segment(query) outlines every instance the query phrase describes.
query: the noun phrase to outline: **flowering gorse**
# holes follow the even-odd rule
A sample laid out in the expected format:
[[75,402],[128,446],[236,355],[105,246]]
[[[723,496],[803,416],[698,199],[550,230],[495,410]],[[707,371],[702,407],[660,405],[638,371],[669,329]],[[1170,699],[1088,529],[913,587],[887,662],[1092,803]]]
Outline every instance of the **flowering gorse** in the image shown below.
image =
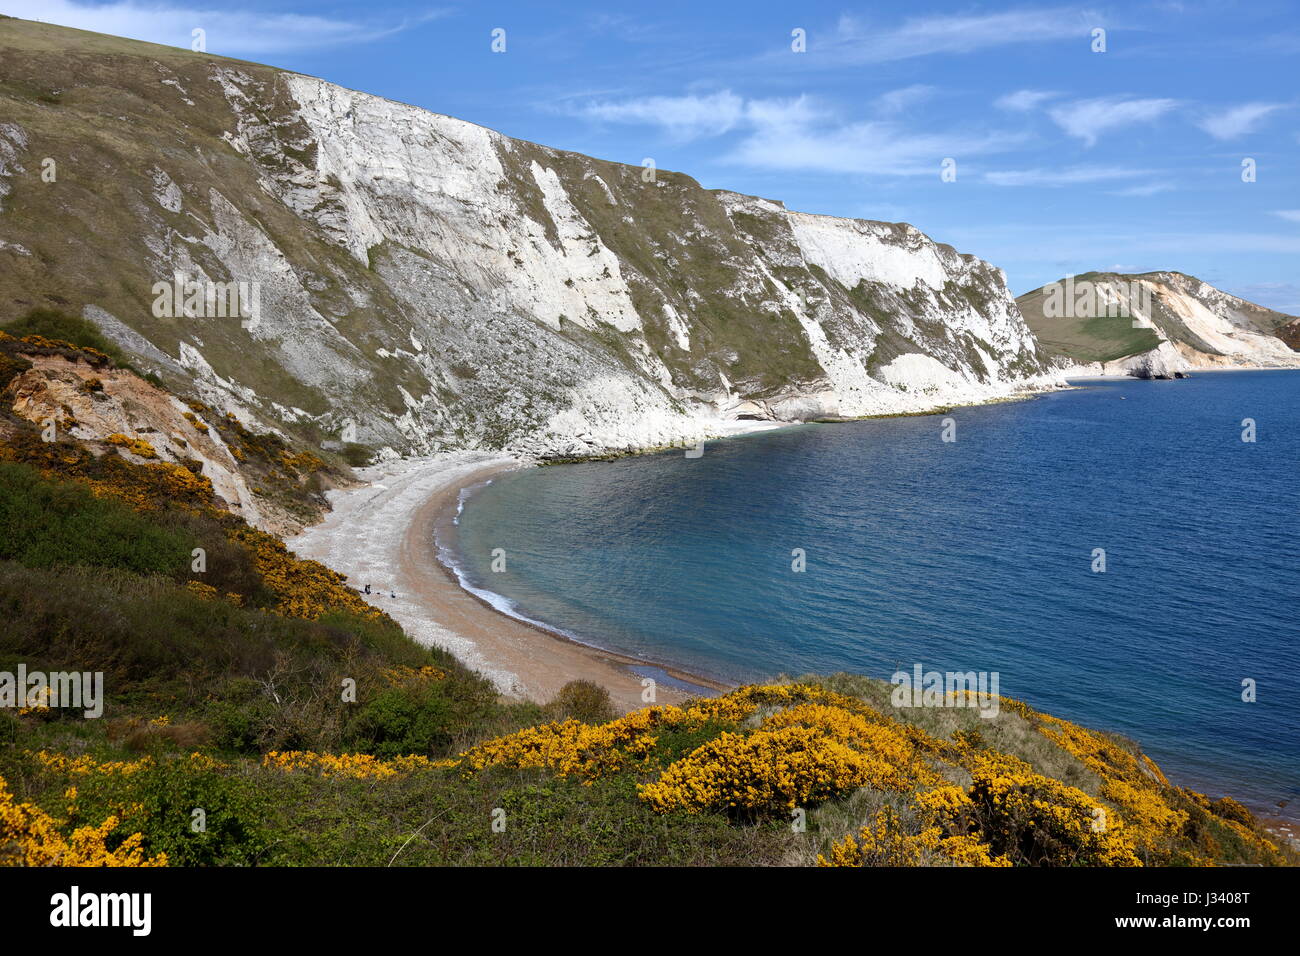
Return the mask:
[[[139,833],[130,834],[114,846],[110,846],[111,836],[120,824],[117,816],[109,816],[101,824],[76,827],[65,836],[56,820],[37,805],[15,801],[4,779],[0,777],[0,865],[25,866],[132,867],[158,867],[167,865],[166,853],[147,858],[141,847],[143,836]],[[69,801],[70,816],[75,814],[76,788],[69,788],[64,795]]]

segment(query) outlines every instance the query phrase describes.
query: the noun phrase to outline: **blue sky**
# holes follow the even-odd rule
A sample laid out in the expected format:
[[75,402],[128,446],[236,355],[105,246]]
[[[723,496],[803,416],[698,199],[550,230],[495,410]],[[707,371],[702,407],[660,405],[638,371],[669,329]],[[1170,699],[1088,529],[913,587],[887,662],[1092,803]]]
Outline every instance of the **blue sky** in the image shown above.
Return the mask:
[[[188,47],[194,26],[206,30],[208,51],[265,62],[486,125],[507,134],[608,159],[683,171],[705,184],[780,199],[794,210],[910,222],[932,236],[1005,268],[1017,294],[1067,274],[1103,268],[1121,271],[1180,270],[1268,306],[1300,314],[1300,12],[1294,2],[1168,2],[1103,4],[749,3],[454,3],[159,0],[103,3],[86,0],[0,0],[0,12]],[[1256,182],[1242,182],[1242,161],[1256,163]],[[940,177],[943,160],[956,160],[956,181]],[[492,52],[494,29],[505,30],[505,52]],[[1105,52],[1093,52],[1095,29],[1105,30]],[[793,51],[795,29],[804,31],[806,51]]]

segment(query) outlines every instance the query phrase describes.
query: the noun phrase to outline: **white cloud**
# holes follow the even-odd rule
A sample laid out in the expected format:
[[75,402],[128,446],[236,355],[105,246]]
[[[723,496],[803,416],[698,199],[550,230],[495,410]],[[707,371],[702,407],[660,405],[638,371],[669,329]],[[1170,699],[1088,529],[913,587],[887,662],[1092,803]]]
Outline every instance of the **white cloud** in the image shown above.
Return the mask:
[[1019,143],[1021,138],[983,131],[976,133],[917,133],[888,118],[847,123],[806,96],[790,99],[745,99],[728,90],[707,95],[661,96],[590,103],[577,109],[577,114],[605,121],[657,126],[679,139],[699,138],[733,132],[743,135],[722,161],[757,168],[823,172],[938,176],[943,158],[961,158],[1005,150]]
[[1026,112],[1034,110],[1048,100],[1061,95],[1055,92],[1024,89],[1000,97],[994,104],[997,108],[1013,112]]
[[848,62],[884,62],[942,53],[962,53],[1006,45],[1072,38],[1085,42],[1090,28],[1106,25],[1101,18],[1075,7],[1037,10],[1020,10],[983,14],[921,16],[907,20],[900,26],[884,29],[863,24],[853,18],[841,17],[834,38],[821,42],[814,32],[809,35],[808,58],[824,57],[838,64]]
[[1056,187],[1114,181],[1148,175],[1150,171],[1116,167],[1086,166],[1074,166],[1061,169],[1035,169],[986,172],[983,177],[986,182],[1001,186],[1039,186]]
[[815,107],[812,100],[807,95],[792,99],[749,100],[746,105],[745,115],[748,122],[753,126],[759,128],[800,128],[826,119],[828,115]]
[[1252,131],[1259,121],[1274,111],[1284,108],[1284,104],[1268,103],[1249,103],[1204,116],[1196,123],[1199,127],[1215,138],[1221,140],[1233,139]]
[[1165,182],[1158,182],[1129,187],[1112,192],[1113,195],[1124,197],[1146,197],[1174,190],[1175,185]]
[[760,125],[724,160],[759,168],[820,172],[911,176],[928,175],[938,177],[942,160],[951,157],[961,159],[1007,149],[1010,145],[1008,138],[992,134],[932,134],[907,132],[893,123],[871,121],[842,125],[810,126]]
[[707,95],[655,96],[617,101],[600,101],[587,104],[580,108],[580,114],[600,121],[660,126],[677,139],[689,139],[725,133],[734,128],[745,116],[746,106],[743,98],[727,90]]
[[877,97],[874,102],[876,108],[879,113],[886,115],[893,115],[903,112],[916,105],[930,98],[937,92],[937,88],[926,84],[915,84],[910,86],[897,89],[885,93]]
[[1176,100],[1164,98],[1126,98],[1121,95],[1074,101],[1049,110],[1049,116],[1069,135],[1080,139],[1088,146],[1094,145],[1102,134],[1127,126],[1153,121],[1178,105]]
[[1300,223],[1300,209],[1295,210],[1276,210],[1273,214],[1288,221]]
[[76,0],[4,0],[4,13],[17,17],[189,49],[194,28],[205,30],[207,52],[222,55],[260,55],[365,42],[386,36],[442,15],[438,10],[396,24],[382,25],[312,15],[264,12],[248,9],[142,3],[135,0],[118,0],[104,4],[93,4]]

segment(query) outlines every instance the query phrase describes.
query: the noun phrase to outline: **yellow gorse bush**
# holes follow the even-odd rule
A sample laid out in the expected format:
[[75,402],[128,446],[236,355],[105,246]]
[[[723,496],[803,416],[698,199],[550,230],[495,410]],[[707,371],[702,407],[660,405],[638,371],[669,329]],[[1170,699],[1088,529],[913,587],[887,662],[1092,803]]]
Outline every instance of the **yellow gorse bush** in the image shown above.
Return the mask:
[[1035,772],[1028,763],[1007,754],[983,752],[972,761],[973,782],[968,792],[973,811],[960,819],[939,812],[938,820],[952,829],[970,828],[983,842],[1000,849],[1015,862],[1039,865],[1077,865],[1134,866],[1142,864],[1133,851],[1133,835],[1122,817],[1078,789]]
[[762,812],[824,800],[845,791],[875,783],[893,787],[895,771],[886,759],[864,752],[811,728],[797,726],[740,735],[726,732],[666,769],[657,782],[640,786],[640,796],[658,811],[681,810],[692,813],[708,809]]
[[298,559],[277,537],[249,526],[240,526],[229,531],[230,537],[246,547],[264,584],[277,598],[275,612],[287,616],[314,620],[329,612],[346,611],[371,619],[382,619],[386,615],[370,605],[355,591],[347,587],[345,576],[315,561]]
[[156,450],[148,440],[129,437],[121,433],[112,433],[104,439],[105,443],[124,448],[131,453],[146,459],[154,459],[158,457]]
[[348,754],[334,755],[303,751],[271,751],[263,757],[263,766],[289,772],[306,772],[326,777],[337,777],[353,779],[387,779],[434,767],[451,765],[453,761],[434,761],[420,755],[409,755],[386,760],[367,754]]
[[758,730],[747,734],[724,733],[668,767],[656,782],[640,787],[641,797],[658,811],[738,810],[752,814],[797,807],[868,785],[882,790],[903,791],[941,780],[925,761],[909,737],[887,723],[868,721],[863,715],[841,707],[818,703],[801,703],[766,717]]
[[[55,819],[34,804],[16,802],[8,789],[6,781],[0,776],[0,865],[23,866],[132,867],[155,867],[167,865],[166,853],[147,858],[141,847],[143,836],[139,833],[130,834],[114,848],[107,846],[110,836],[120,823],[116,816],[110,816],[97,826],[83,826],[74,829],[65,837]],[[64,796],[75,801],[76,792],[74,787]]]
[[548,769],[561,775],[593,779],[619,771],[649,756],[657,741],[656,731],[682,725],[692,718],[686,711],[675,707],[656,707],[633,713],[614,721],[598,725],[589,725],[573,719],[541,725],[488,741],[460,755],[463,765],[471,772],[491,766]]
[[1122,809],[1130,825],[1130,839],[1139,851],[1155,851],[1167,844],[1181,831],[1188,818],[1188,813],[1169,806],[1163,794],[1171,788],[1164,775],[1148,757],[1141,758],[1100,734],[1045,714],[1036,714],[1039,732],[1074,756],[1103,780],[1101,795]]
[[969,788],[947,785],[920,792],[911,803],[918,827],[909,829],[892,809],[880,810],[873,824],[833,845],[829,856],[818,856],[822,866],[914,865],[935,861],[964,866],[1055,865],[1140,866],[1122,820],[1080,790],[1034,772],[1028,764],[1010,755],[987,752],[976,755],[971,761],[972,783]]
[[187,411],[183,413],[183,417],[198,431],[202,434],[207,434],[210,430],[208,425],[202,421],[192,412]]
[[857,835],[849,834],[833,845],[829,856],[818,855],[818,865],[824,867],[891,866],[917,866],[933,863],[977,867],[1006,867],[1012,865],[1007,858],[992,856],[989,847],[970,835],[947,835],[942,826],[926,825],[918,832],[913,833],[896,812],[886,808],[877,812],[873,823],[862,828]]
[[44,751],[32,752],[28,750],[25,754],[33,758],[48,772],[69,776],[113,775],[127,776],[147,770],[154,766],[154,759],[148,755],[134,761],[99,761],[91,755],[83,755],[75,757]]
[[394,687],[443,681],[449,676],[447,670],[431,665],[425,665],[417,668],[404,665],[383,670],[381,675]]

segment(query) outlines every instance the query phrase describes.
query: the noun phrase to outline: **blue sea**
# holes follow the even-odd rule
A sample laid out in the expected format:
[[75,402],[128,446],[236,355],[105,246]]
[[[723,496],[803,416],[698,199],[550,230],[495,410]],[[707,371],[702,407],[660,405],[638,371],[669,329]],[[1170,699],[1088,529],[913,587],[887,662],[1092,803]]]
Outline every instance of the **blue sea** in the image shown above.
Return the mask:
[[[1001,692],[1047,712],[1136,739],[1176,782],[1291,818],[1300,810],[1300,540],[1300,371],[1211,372],[1180,381],[1096,381],[1027,401],[955,410],[942,415],[798,426],[708,443],[700,459],[676,452],[512,472],[469,494],[451,540],[439,542],[471,586],[493,594],[497,605],[582,641],[699,675],[740,682],[787,674],[851,671],[886,678],[898,668],[998,672]],[[945,417],[955,422],[955,442],[941,441]],[[493,549],[504,549],[505,571],[491,570]],[[1255,681],[1256,702],[1242,701],[1244,680]],[[1255,442],[1242,441],[1244,419],[1254,420]]]

